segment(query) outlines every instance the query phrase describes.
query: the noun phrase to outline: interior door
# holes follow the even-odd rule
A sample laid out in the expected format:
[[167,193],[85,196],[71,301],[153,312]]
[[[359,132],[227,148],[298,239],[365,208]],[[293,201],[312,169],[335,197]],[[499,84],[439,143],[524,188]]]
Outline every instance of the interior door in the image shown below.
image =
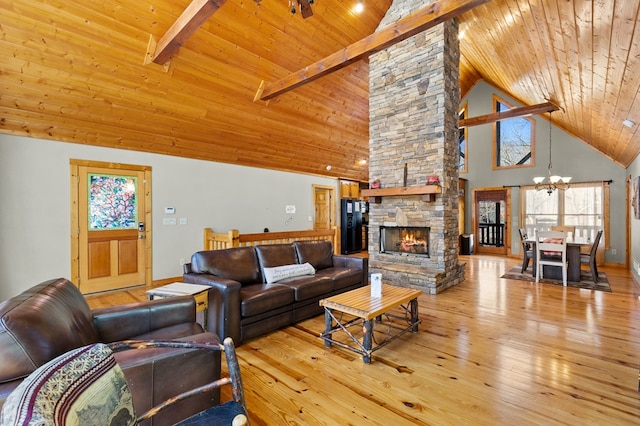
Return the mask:
[[146,209],[149,199],[150,169],[143,167],[116,165],[80,164],[76,167],[77,175],[77,277],[75,281],[84,294],[147,284],[150,280],[150,230],[148,226],[150,214]]
[[318,186],[314,186],[314,206],[315,212],[314,225],[314,229],[331,229],[333,224],[332,217],[333,205],[332,201],[333,195],[333,188],[330,188]]

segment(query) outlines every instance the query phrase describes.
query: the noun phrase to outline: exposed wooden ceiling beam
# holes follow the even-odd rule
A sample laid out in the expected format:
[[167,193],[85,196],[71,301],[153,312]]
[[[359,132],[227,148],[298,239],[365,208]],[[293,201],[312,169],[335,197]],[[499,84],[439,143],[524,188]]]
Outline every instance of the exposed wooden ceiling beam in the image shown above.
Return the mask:
[[502,120],[512,118],[544,113],[545,112],[557,111],[560,107],[550,102],[546,102],[544,103],[511,109],[507,111],[493,113],[489,114],[465,119],[459,121],[459,128],[469,127],[484,124],[493,123]]
[[262,91],[258,90],[256,98],[266,101],[347,66],[352,63],[384,49],[457,16],[475,7],[488,2],[490,0],[439,0],[378,31],[371,35],[348,46],[343,49],[276,82],[266,85]]
[[169,61],[173,54],[175,54],[179,49],[227,0],[193,0],[181,15],[158,42],[153,57],[152,62],[162,65]]

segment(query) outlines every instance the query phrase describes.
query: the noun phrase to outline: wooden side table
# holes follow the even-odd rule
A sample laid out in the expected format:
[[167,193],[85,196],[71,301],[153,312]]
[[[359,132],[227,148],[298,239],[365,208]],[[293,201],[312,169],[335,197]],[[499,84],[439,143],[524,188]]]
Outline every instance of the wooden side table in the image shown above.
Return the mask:
[[208,292],[211,287],[206,285],[190,284],[188,283],[176,282],[146,291],[149,300],[154,300],[154,298],[163,298],[189,295],[193,295],[196,305],[196,312],[203,312],[203,328],[207,331],[208,326],[207,322],[208,312]]

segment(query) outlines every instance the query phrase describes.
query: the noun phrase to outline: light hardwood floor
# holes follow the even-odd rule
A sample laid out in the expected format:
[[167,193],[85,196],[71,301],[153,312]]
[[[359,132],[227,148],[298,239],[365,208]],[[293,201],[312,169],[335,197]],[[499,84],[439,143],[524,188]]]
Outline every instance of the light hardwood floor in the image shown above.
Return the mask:
[[[502,279],[501,275],[518,263],[517,259],[479,255],[460,256],[460,262],[466,262],[466,281],[437,295],[422,295],[419,299],[421,324],[418,334],[408,334],[372,354],[372,364],[365,365],[357,354],[337,347],[326,349],[318,336],[324,326],[322,315],[245,343],[237,349],[252,425],[403,425],[418,424],[441,425],[613,425],[640,424],[640,394],[637,389],[640,361],[640,288],[625,270],[601,268],[608,276],[613,293],[587,291],[546,284]],[[88,297],[91,307],[144,299],[144,288]]]

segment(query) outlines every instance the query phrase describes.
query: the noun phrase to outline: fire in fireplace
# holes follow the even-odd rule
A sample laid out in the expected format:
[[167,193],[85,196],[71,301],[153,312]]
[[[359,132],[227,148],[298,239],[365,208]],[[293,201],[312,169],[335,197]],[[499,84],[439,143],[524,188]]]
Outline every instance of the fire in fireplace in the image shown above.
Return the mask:
[[429,237],[430,227],[414,227],[380,226],[380,252],[383,253],[409,254],[414,255],[429,256]]

